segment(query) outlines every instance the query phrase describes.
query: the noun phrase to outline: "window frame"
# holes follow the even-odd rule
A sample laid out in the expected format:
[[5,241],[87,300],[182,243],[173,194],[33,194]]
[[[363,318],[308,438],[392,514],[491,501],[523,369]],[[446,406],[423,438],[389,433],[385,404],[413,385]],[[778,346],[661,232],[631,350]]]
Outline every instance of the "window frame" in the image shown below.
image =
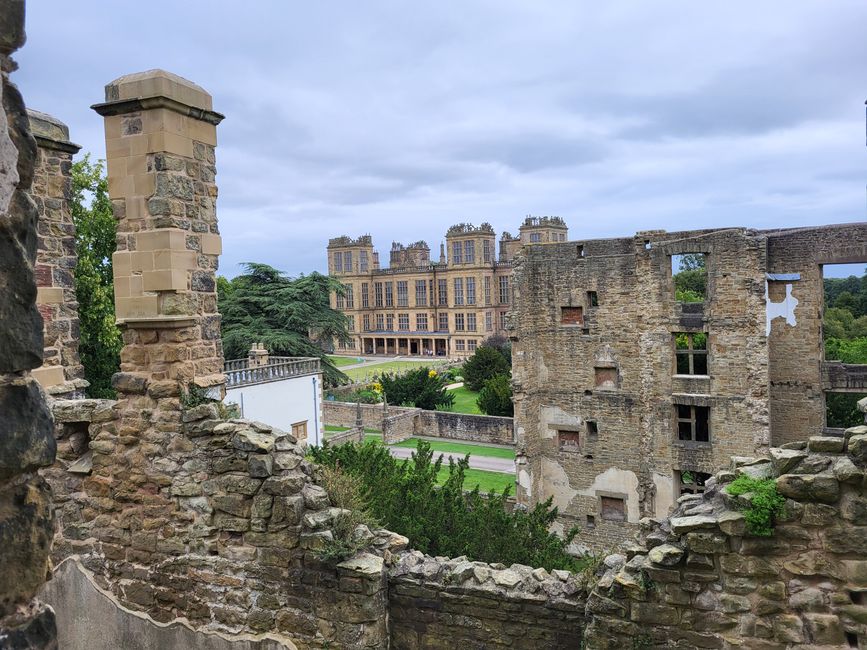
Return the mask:
[[[702,331],[695,332],[673,332],[672,340],[672,344],[674,348],[674,375],[681,377],[697,377],[702,378],[710,376],[709,370],[710,360],[709,351],[710,337],[709,333]],[[705,346],[703,350],[694,348],[694,336],[701,333],[705,338]],[[704,357],[705,373],[700,373],[694,372],[696,357]],[[687,368],[688,372],[684,373],[680,372],[678,360],[684,357],[687,359]],[[681,349],[677,347],[678,345],[677,338],[682,335],[687,337],[687,348]]]
[[[674,403],[674,425],[675,441],[681,444],[687,445],[708,446],[712,445],[712,437],[710,411],[710,406],[701,405]],[[703,409],[705,416],[706,440],[698,440],[700,420],[697,416],[698,409]],[[681,423],[690,425],[690,437],[686,438],[682,437],[681,428]],[[685,418],[682,414],[681,409],[689,409],[689,416]]]

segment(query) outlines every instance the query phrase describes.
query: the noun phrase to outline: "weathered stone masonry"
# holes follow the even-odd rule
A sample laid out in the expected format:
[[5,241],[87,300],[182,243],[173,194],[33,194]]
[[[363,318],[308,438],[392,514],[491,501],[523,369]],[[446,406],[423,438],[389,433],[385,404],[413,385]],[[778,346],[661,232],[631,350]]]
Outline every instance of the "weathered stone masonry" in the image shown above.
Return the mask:
[[76,265],[75,232],[70,206],[72,157],[81,147],[69,141],[68,127],[56,118],[30,109],[27,114],[38,146],[37,164],[31,193],[39,211],[37,260],[35,270],[38,289],[37,303],[44,322],[44,344],[43,365],[32,373],[51,395],[67,398],[81,398],[87,385],[78,352],[79,327],[78,306],[74,284],[74,270]]
[[[781,231],[757,231],[739,228],[673,233],[650,231],[628,238],[563,243],[525,248],[515,270],[516,292],[512,326],[520,499],[530,503],[553,496],[566,524],[580,523],[582,540],[598,548],[612,548],[629,537],[641,516],[665,516],[680,495],[682,473],[707,476],[726,464],[731,455],[749,455],[823,429],[824,420],[823,390],[863,388],[863,372],[822,361],[822,264],[867,259],[867,226],[860,224]],[[706,255],[708,292],[704,303],[677,303],[670,270],[673,255],[699,253]],[[675,334],[707,334],[707,374],[678,374],[675,364]],[[708,441],[680,441],[677,431],[677,408],[705,410],[710,433]]]
[[36,261],[38,208],[28,193],[33,182],[37,156],[36,143],[31,133],[23,99],[8,77],[17,67],[10,57],[24,42],[24,2],[17,0],[0,0],[0,415],[0,550],[0,648],[54,648],[55,627],[53,611],[33,597],[46,578],[53,527],[53,516],[49,487],[36,471],[54,462],[55,450],[52,419],[44,395],[32,372],[42,364],[43,345],[42,322],[36,306],[37,289],[34,267]]

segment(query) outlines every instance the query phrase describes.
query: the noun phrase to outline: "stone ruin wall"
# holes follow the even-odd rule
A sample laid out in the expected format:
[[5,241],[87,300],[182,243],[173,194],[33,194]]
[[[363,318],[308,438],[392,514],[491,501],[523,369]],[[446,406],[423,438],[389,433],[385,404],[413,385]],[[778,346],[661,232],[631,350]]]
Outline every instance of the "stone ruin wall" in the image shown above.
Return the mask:
[[37,285],[37,304],[44,323],[44,342],[43,365],[32,373],[52,396],[81,399],[87,385],[78,352],[78,341],[80,337],[78,307],[74,283],[74,271],[77,261],[74,226],[71,211],[71,176],[72,156],[79,151],[79,146],[69,141],[68,127],[56,118],[30,109],[27,114],[38,146],[37,161],[31,195],[36,203],[39,214],[38,227],[38,249],[35,269]]
[[[682,497],[672,519],[642,519],[640,542],[582,575],[426,556],[404,549],[405,539],[385,531],[356,530],[368,544],[365,551],[337,565],[320,562],[315,552],[326,543],[339,512],[317,482],[317,472],[293,437],[259,423],[221,420],[214,404],[182,409],[178,396],[185,381],[215,382],[220,349],[212,337],[211,283],[217,253],[204,253],[201,226],[182,216],[208,205],[216,189],[191,180],[195,200],[187,197],[185,181],[202,174],[195,155],[181,166],[159,151],[146,154],[145,169],[157,173],[166,163],[178,168],[162,179],[114,180],[128,195],[116,205],[123,227],[119,250],[129,253],[130,292],[126,322],[124,366],[116,381],[120,400],[57,401],[54,407],[59,423],[88,422],[59,463],[46,472],[60,506],[55,559],[81,562],[116,601],[163,623],[183,618],[198,629],[250,635],[289,647],[571,647],[842,648],[867,646],[867,498],[867,427],[852,428],[841,438],[818,438],[770,451],[770,459],[740,458],[715,477],[704,496]],[[4,429],[0,444],[12,445],[0,456],[0,500],[29,506],[1,509],[0,538],[17,561],[2,566],[0,634],[22,647],[51,646],[52,614],[32,599],[46,572],[51,520],[47,489],[34,470],[53,462],[52,422],[39,387],[28,371],[41,365],[42,325],[35,310],[36,208],[26,193],[37,150],[26,132],[23,104],[3,72],[0,155],[17,162],[17,181],[0,174],[1,224],[0,274],[12,278],[21,301],[0,295],[3,314],[0,396],[33,409],[17,419],[16,437]],[[771,538],[748,537],[738,503],[719,489],[739,473],[776,477],[788,511]],[[172,212],[123,223],[136,189],[152,187],[155,194],[136,205]],[[147,260],[170,259],[168,270],[143,281]],[[20,43],[22,31],[3,29],[3,57]],[[128,137],[140,135],[135,115],[119,120]],[[192,150],[208,158],[214,151],[190,139]],[[84,464],[81,443],[85,434],[91,458]],[[148,250],[152,239],[169,247]],[[183,251],[174,230],[184,230]],[[139,238],[150,227],[164,232]],[[0,11],[0,22],[17,16]],[[157,133],[155,143],[173,140]]]
[[0,564],[0,648],[55,648],[55,623],[53,611],[34,597],[48,575],[53,521],[50,489],[36,470],[51,465],[55,456],[53,424],[44,394],[32,372],[42,365],[43,346],[42,321],[36,303],[37,207],[30,195],[37,161],[36,143],[31,133],[23,99],[9,77],[17,67],[10,55],[24,44],[24,2],[16,0],[0,0],[0,324],[0,457],[0,546],[3,550],[3,560]]
[[[745,229],[677,233],[641,233],[631,238],[562,243],[526,248],[515,269],[515,309],[512,313],[513,379],[519,472],[518,497],[526,503],[536,503],[552,496],[561,513],[563,526],[580,525],[589,544],[597,549],[610,548],[629,537],[642,516],[666,516],[675,500],[674,470],[712,474],[734,455],[754,454],[769,445],[768,392],[768,356],[764,316],[765,242]],[[672,254],[707,252],[712,265],[708,278],[710,301],[704,304],[684,305],[676,302],[670,268]],[[710,332],[711,377],[674,375],[673,332]],[[674,402],[710,408],[711,444],[682,443],[675,437]],[[601,497],[624,499],[624,521],[602,518]],[[578,434],[579,443],[571,446],[561,445],[563,432]],[[574,323],[563,316],[570,310],[581,310]],[[588,422],[595,423],[597,431],[591,434]]]

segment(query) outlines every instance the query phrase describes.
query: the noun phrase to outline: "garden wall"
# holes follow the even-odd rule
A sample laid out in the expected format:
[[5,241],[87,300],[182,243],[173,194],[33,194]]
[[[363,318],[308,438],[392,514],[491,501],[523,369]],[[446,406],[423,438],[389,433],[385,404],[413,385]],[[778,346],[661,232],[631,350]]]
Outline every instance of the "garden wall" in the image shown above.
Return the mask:
[[384,431],[388,420],[389,435],[388,442],[395,442],[414,435],[440,438],[470,442],[492,443],[507,445],[514,445],[514,418],[454,413],[443,411],[433,411],[411,408],[389,406],[387,411],[380,405],[357,404],[334,401],[324,401],[324,424],[351,427],[355,426],[360,410],[362,425],[366,428],[373,428]]

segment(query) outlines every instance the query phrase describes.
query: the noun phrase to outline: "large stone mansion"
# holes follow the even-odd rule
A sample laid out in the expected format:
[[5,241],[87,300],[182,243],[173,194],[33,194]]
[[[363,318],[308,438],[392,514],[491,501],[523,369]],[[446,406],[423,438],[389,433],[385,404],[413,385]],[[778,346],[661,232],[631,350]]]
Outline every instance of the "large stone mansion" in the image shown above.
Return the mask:
[[345,296],[332,295],[332,306],[349,316],[352,341],[338,348],[365,354],[378,354],[462,357],[471,355],[484,339],[496,333],[505,334],[507,314],[512,302],[512,264],[516,253],[525,244],[564,242],[567,238],[567,225],[561,217],[528,217],[520,227],[517,238],[505,231],[500,238],[499,256],[496,252],[496,236],[492,225],[484,223],[477,227],[464,223],[451,226],[446,235],[446,244],[441,244],[439,262],[432,262],[428,243],[420,241],[405,246],[396,242],[392,243],[388,268],[381,268],[370,234],[353,239],[345,236],[330,239],[328,246],[328,272],[345,284]]

